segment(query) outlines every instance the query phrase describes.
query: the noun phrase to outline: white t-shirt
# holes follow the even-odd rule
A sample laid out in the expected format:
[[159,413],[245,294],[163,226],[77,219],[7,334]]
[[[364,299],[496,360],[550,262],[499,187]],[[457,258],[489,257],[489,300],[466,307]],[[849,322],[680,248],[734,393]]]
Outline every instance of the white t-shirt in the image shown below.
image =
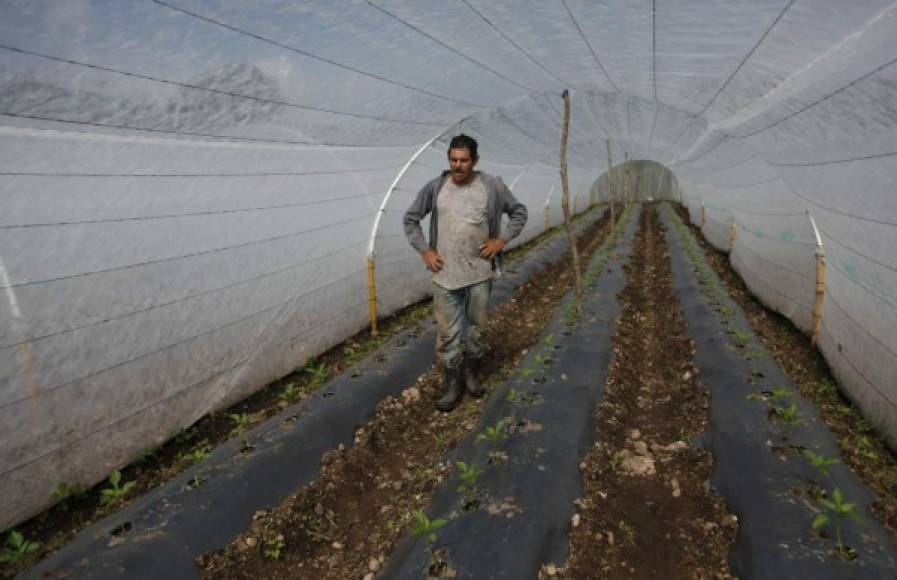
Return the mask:
[[437,196],[438,235],[437,250],[444,262],[443,269],[432,277],[435,283],[449,290],[454,290],[493,278],[491,260],[479,258],[480,246],[488,240],[488,224],[487,213],[488,197],[486,186],[477,175],[470,183],[457,187],[449,176]]

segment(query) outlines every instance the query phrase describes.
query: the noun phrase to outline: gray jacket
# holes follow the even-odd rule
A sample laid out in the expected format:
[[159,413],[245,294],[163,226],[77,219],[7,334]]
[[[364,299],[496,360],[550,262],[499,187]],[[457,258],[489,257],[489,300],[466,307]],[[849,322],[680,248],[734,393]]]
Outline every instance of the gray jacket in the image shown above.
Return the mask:
[[[480,177],[486,187],[488,199],[487,204],[489,239],[500,238],[506,242],[517,236],[526,224],[528,213],[526,207],[515,198],[500,177],[493,176],[477,171],[476,175]],[[415,200],[405,214],[403,222],[405,234],[412,247],[421,254],[429,248],[436,249],[438,237],[437,197],[450,172],[444,171],[441,175],[427,183],[418,193]],[[429,245],[425,239],[419,222],[429,213],[432,213],[429,226]],[[501,221],[502,212],[508,214],[510,219],[506,231],[502,234]]]

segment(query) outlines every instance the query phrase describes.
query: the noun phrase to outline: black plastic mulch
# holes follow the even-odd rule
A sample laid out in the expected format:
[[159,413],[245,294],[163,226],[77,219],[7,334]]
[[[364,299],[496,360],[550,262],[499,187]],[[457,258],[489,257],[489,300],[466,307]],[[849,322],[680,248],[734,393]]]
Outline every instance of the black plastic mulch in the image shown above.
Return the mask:
[[[457,491],[459,469],[434,492],[429,517],[449,519],[439,531],[435,545],[458,578],[520,579],[536,577],[543,563],[562,563],[566,556],[569,525],[574,509],[573,501],[583,493],[579,465],[594,439],[594,411],[603,394],[606,373],[611,357],[611,343],[620,309],[617,298],[626,281],[622,266],[627,259],[638,224],[637,209],[629,220],[622,240],[612,250],[607,239],[603,248],[594,254],[589,268],[593,279],[579,316],[569,328],[565,320],[566,306],[562,306],[544,331],[538,344],[531,348],[511,378],[496,387],[487,403],[476,434],[506,421],[506,439],[496,441],[469,436],[449,457],[453,462],[461,460],[485,470],[477,481],[476,506],[471,505],[469,494]],[[408,537],[396,548],[382,577],[389,578],[426,578],[432,562],[422,540]]]
[[[321,455],[341,444],[351,447],[357,427],[373,418],[376,403],[387,396],[396,396],[434,364],[434,330],[431,322],[399,334],[361,362],[330,381],[307,399],[242,435],[218,447],[205,461],[188,469],[120,511],[86,528],[70,544],[23,574],[21,578],[195,578],[197,574],[195,557],[224,547],[248,527],[254,512],[277,505],[293,491],[319,476]],[[491,307],[505,302],[530,276],[561,257],[567,248],[566,237],[555,235],[506,268],[504,276],[495,282]],[[576,229],[580,233],[599,219],[603,212],[597,208],[577,222]]]
[[[684,239],[677,231],[678,218],[667,205],[659,214],[667,232],[667,242],[671,256],[675,292],[681,304],[691,336],[696,342],[695,363],[700,370],[699,380],[711,391],[711,426],[702,443],[713,453],[715,470],[711,482],[725,500],[729,510],[738,517],[738,531],[730,559],[733,573],[739,578],[778,579],[804,578],[823,579],[868,578],[897,578],[897,558],[885,532],[868,508],[875,496],[840,462],[828,468],[828,476],[810,463],[804,449],[828,458],[839,458],[838,445],[811,404],[806,401],[753,334],[738,305],[726,295],[709,299],[696,275],[696,267],[685,252],[694,242],[683,228]],[[835,554],[834,526],[828,528],[829,539],[820,537],[810,527],[815,516],[825,511],[808,492],[811,482],[826,490],[830,499],[835,488],[841,489],[847,502],[857,503],[862,524],[845,517],[841,524],[844,544],[856,550],[856,558],[851,562]],[[786,410],[795,404],[797,421],[783,421],[770,411],[775,406]],[[710,284],[720,284],[714,273],[708,268]],[[699,248],[695,254],[704,260]]]

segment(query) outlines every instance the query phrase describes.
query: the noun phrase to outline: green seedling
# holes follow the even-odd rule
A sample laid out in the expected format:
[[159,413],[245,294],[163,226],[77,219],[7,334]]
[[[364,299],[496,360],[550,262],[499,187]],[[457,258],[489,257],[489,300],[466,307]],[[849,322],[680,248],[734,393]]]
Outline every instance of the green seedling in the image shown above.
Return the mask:
[[873,461],[877,461],[879,457],[871,438],[865,435],[856,436],[856,443],[857,449],[860,455],[865,458]]
[[787,407],[777,406],[773,406],[771,410],[773,415],[784,423],[791,425],[800,425],[805,423],[798,409],[797,404],[793,403]]
[[181,444],[189,442],[197,436],[198,432],[195,427],[190,427],[192,428],[182,430],[176,435],[174,439],[176,443]]
[[475,443],[479,443],[481,441],[489,441],[493,443],[497,443],[508,438],[506,431],[506,427],[508,422],[507,418],[499,420],[494,426],[487,426],[482,433],[478,434],[475,439]]
[[466,463],[462,461],[456,461],[456,465],[459,471],[459,477],[462,483],[458,484],[457,491],[460,493],[466,493],[469,501],[473,501],[476,495],[477,487],[476,483],[479,476],[483,473],[482,469],[475,465]]
[[248,413],[244,412],[242,413],[232,413],[228,414],[228,418],[234,423],[234,430],[241,432],[248,428],[253,423],[253,417]]
[[440,568],[441,561],[433,547],[438,538],[437,531],[447,523],[447,520],[440,518],[430,520],[426,514],[421,510],[417,510],[412,513],[415,522],[415,526],[411,531],[412,537],[419,538],[423,538],[426,544],[426,549],[430,557],[432,566],[435,568]]
[[115,470],[109,475],[108,483],[112,486],[101,490],[101,504],[106,505],[118,502],[133,488],[136,486],[136,482],[132,481],[121,484],[121,474],[119,470]]
[[633,526],[624,520],[620,520],[618,524],[618,529],[620,530],[624,543],[633,546],[635,545],[635,530]]
[[83,485],[79,483],[75,483],[70,485],[64,482],[58,484],[53,494],[53,499],[54,503],[61,503],[73,498],[81,496],[87,491],[87,488]]
[[210,449],[207,440],[203,440],[200,445],[188,452],[183,452],[178,455],[178,461],[184,462],[190,464],[198,463],[207,458],[210,454]]
[[543,344],[546,346],[550,348],[554,346],[555,339],[555,335],[554,333],[550,333],[544,337],[543,340]]
[[622,456],[620,452],[614,452],[609,458],[609,466],[612,473],[617,473],[619,469],[622,462]]
[[326,363],[323,362],[317,363],[313,360],[311,360],[303,367],[302,371],[310,375],[309,384],[314,388],[322,386],[326,381],[329,373]]
[[297,401],[300,397],[302,393],[301,388],[297,386],[293,381],[285,386],[283,390],[279,395],[279,399],[288,403],[293,403]]
[[440,449],[447,447],[448,441],[448,436],[443,433],[435,433],[433,436],[436,447]]
[[35,552],[40,548],[41,543],[29,541],[19,532],[13,529],[7,537],[6,546],[0,553],[0,563],[14,564],[20,561],[29,554]]
[[518,373],[521,377],[525,378],[531,375],[535,372],[534,369],[528,368],[529,367],[524,367],[520,369],[519,368]]
[[750,333],[740,330],[732,330],[731,333],[736,344],[740,348],[744,348],[748,343],[750,339]]
[[279,536],[265,542],[265,547],[263,551],[264,557],[271,560],[280,560],[283,554],[285,544],[283,535],[277,535]]
[[842,523],[846,517],[858,523],[862,523],[855,503],[845,502],[843,494],[839,488],[835,488],[832,494],[832,499],[819,498],[819,502],[829,513],[821,513],[816,515],[812,522],[812,530],[817,531],[822,530],[833,522],[836,534],[837,550],[839,555],[847,559],[853,559],[856,554],[855,550],[844,545],[842,538]]
[[509,391],[507,395],[506,400],[510,403],[514,404],[520,402],[522,399],[522,394],[523,393],[512,387]]
[[803,453],[808,459],[812,465],[827,477],[830,475],[828,469],[830,466],[840,463],[837,459],[825,457],[806,448]]

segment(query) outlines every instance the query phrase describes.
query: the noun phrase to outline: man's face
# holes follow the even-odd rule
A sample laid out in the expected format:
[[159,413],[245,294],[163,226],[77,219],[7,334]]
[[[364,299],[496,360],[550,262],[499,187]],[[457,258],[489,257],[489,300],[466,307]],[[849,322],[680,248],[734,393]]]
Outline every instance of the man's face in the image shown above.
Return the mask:
[[457,185],[463,185],[469,182],[473,176],[473,171],[478,159],[472,157],[469,149],[465,148],[455,148],[449,150],[448,157],[450,170],[453,183]]

